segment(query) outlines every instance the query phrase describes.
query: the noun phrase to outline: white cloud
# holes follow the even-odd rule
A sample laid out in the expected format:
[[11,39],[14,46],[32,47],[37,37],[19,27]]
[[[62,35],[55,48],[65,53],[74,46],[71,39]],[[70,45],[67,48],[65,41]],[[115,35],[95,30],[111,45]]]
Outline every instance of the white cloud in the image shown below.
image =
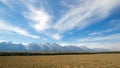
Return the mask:
[[94,22],[105,18],[110,14],[111,10],[115,9],[113,8],[119,5],[120,4],[120,0],[92,0],[94,1],[84,0],[86,1],[82,1],[82,3],[80,5],[70,9],[68,12],[65,12],[67,13],[62,16],[64,17],[60,17],[62,18],[56,23],[54,28],[60,32],[62,32],[70,30],[77,28],[81,29],[86,27],[94,23],[96,23]]
[[68,46],[73,44],[67,43],[60,43],[61,46]]
[[58,34],[52,34],[51,37],[56,40],[61,40],[62,38],[62,36]]
[[37,38],[35,39],[39,38],[39,36],[33,35],[30,34],[30,33],[23,29],[9,24],[3,21],[0,21],[0,30],[4,30],[14,32],[21,35],[33,38]]
[[34,0],[16,0],[18,1],[14,0],[0,0],[0,2],[1,2],[7,6],[8,7],[10,7],[8,8],[16,12],[17,11],[19,11],[17,9],[19,8],[16,8],[16,6],[20,8],[20,9],[23,8],[27,8],[25,7],[31,4],[32,6],[34,2],[35,3],[38,1]]
[[68,8],[73,8],[79,5],[80,3],[81,5],[82,0],[61,0],[62,5]]
[[87,35],[91,36],[102,35],[104,35],[104,33],[106,33],[111,32],[118,29],[115,28],[111,28],[113,29],[109,29],[100,31],[95,31]]
[[1,40],[0,38],[0,42],[4,42],[6,40]]
[[[114,19],[108,22],[109,24],[107,26],[108,27],[110,28],[100,31],[94,31],[87,35],[92,36],[104,35],[104,33],[108,33],[120,30],[120,20],[118,19]],[[105,26],[105,27],[106,27],[106,26]]]
[[8,1],[10,0],[2,0],[0,1],[7,5],[9,2]]
[[[44,31],[50,28],[51,26],[52,28],[51,22],[50,24],[52,17],[48,12],[47,10],[49,10],[49,12],[51,12],[50,8],[47,7],[46,9],[44,5],[42,5],[42,4],[44,1],[30,0],[22,0],[18,1],[10,0],[12,1],[8,0],[1,0],[1,2],[5,4],[7,6],[12,10],[16,11],[19,9],[15,7],[20,7],[20,9],[24,9],[24,10],[20,12],[23,16],[24,17],[26,18],[24,19],[29,19],[26,21],[28,21],[30,25],[28,26],[30,26],[36,30],[38,32],[40,32],[45,35],[50,36],[52,38],[57,39],[60,39],[60,37],[59,37],[55,35],[55,37],[53,34],[53,38],[51,35],[47,35],[49,33],[46,31]],[[46,1],[45,2],[46,2],[45,5],[49,6]],[[5,15],[7,13],[3,14]],[[4,12],[6,11],[2,11]]]
[[26,12],[23,14],[24,16],[32,21],[31,25],[35,30],[41,32],[39,31],[43,31],[49,28],[50,27],[50,23],[51,17],[47,12],[48,11],[44,11],[46,10],[42,8],[40,9],[34,8],[33,6],[29,6],[29,10],[31,11],[27,12]]
[[1,2],[6,5],[9,9],[15,12],[17,12],[16,7],[17,6],[22,7],[23,5],[21,2],[21,0],[15,1],[17,0],[0,0],[0,2]]
[[79,42],[85,42],[85,43],[89,42],[93,43],[91,42],[107,42],[116,41],[120,41],[120,33],[117,33],[119,34],[115,34],[106,36],[101,36],[91,37],[81,38],[80,37]]
[[[73,1],[64,0],[64,6],[68,7],[69,9],[69,11],[64,14],[61,18],[55,25],[51,25],[51,21],[52,17],[51,16],[46,9],[43,5],[37,6],[34,5],[38,2],[39,3],[37,0],[19,0],[19,2],[12,0],[1,0],[2,2],[12,9],[17,10],[18,8],[16,9],[13,7],[17,7],[13,4],[17,4],[15,5],[24,7],[25,10],[22,11],[25,18],[26,18],[32,21],[30,21],[30,25],[37,31],[42,33],[56,40],[60,40],[62,37],[59,32],[63,32],[77,28],[82,29],[94,23],[96,22],[94,21],[98,21],[107,17],[114,8],[115,7],[120,4],[120,0],[91,0],[93,1],[85,0],[76,0],[78,1],[71,0]],[[3,25],[2,25],[0,25],[0,28],[1,29],[2,29],[10,31],[15,32],[22,35],[34,38],[38,38],[38,36],[32,35],[30,33],[23,29],[13,26],[12,26],[8,24],[7,25],[3,23]],[[93,41],[100,41],[99,39],[103,40],[106,39],[107,41],[107,37],[94,37],[94,39],[92,37],[88,37],[86,38],[81,38],[84,40],[80,42],[86,42],[92,39],[93,39]],[[100,34],[100,33],[100,32],[95,32],[90,35],[93,35]],[[48,32],[44,30],[50,29],[52,27],[53,27],[53,34],[52,31],[52,30],[48,31]],[[11,29],[4,28],[6,27],[1,27],[1,26],[6,26],[10,28]],[[55,30],[57,30],[59,34],[55,34],[58,33],[54,31]],[[50,35],[47,35],[48,33],[50,32]],[[45,31],[46,32],[41,32],[41,31]],[[105,31],[101,32],[101,33],[104,33],[104,32]],[[67,3],[70,2],[72,3]]]
[[116,29],[120,29],[120,19],[115,19],[111,21],[110,20],[110,25],[111,27]]

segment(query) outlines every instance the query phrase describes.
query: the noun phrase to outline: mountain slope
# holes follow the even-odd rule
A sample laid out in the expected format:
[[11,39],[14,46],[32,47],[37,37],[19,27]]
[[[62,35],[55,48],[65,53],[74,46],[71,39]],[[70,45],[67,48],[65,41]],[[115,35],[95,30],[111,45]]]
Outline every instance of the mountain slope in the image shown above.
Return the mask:
[[14,44],[11,42],[1,42],[0,45],[0,51],[26,51],[26,49],[23,44]]
[[72,46],[62,46],[58,44],[54,43],[47,43],[43,44],[39,43],[31,43],[26,46],[22,44],[15,44],[11,42],[0,42],[0,52],[6,52],[4,51],[9,52],[19,52],[24,51],[28,52],[26,51],[35,52],[94,52],[98,51],[96,52],[101,51],[108,51],[105,49],[98,49],[100,48],[92,49],[88,48],[84,46],[79,47],[71,45]]

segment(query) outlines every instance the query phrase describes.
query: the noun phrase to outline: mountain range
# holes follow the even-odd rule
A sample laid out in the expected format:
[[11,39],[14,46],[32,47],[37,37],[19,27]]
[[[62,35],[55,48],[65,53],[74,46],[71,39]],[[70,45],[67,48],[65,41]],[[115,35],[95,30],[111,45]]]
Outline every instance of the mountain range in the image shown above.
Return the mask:
[[21,44],[22,43],[17,44],[10,42],[0,42],[0,52],[96,52],[100,51],[98,52],[105,51],[109,51],[107,49],[97,48],[90,49],[90,48],[83,46],[78,46],[80,47],[71,45],[69,46],[62,46],[58,44],[54,43],[47,43],[43,44],[39,43],[31,43],[27,45]]

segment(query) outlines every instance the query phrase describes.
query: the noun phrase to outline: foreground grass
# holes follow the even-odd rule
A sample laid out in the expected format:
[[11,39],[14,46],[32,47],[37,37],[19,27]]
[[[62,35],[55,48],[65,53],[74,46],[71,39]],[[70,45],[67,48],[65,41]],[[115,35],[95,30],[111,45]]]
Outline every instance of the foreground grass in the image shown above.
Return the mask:
[[0,68],[120,68],[120,54],[93,54],[91,55],[55,55],[51,56],[53,55],[49,56],[0,56]]

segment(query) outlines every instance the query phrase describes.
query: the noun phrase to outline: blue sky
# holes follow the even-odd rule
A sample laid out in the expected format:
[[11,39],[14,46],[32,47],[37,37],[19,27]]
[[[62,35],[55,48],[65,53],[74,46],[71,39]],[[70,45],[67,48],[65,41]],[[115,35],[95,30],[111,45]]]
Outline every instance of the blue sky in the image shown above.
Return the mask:
[[64,46],[65,45],[85,46],[92,48],[96,48],[97,47],[102,48],[106,48],[114,50],[120,50],[120,0],[73,0],[0,0],[0,41],[10,41],[19,43],[23,43],[27,44],[33,42],[39,42],[43,43],[47,42],[54,43],[58,43]]

